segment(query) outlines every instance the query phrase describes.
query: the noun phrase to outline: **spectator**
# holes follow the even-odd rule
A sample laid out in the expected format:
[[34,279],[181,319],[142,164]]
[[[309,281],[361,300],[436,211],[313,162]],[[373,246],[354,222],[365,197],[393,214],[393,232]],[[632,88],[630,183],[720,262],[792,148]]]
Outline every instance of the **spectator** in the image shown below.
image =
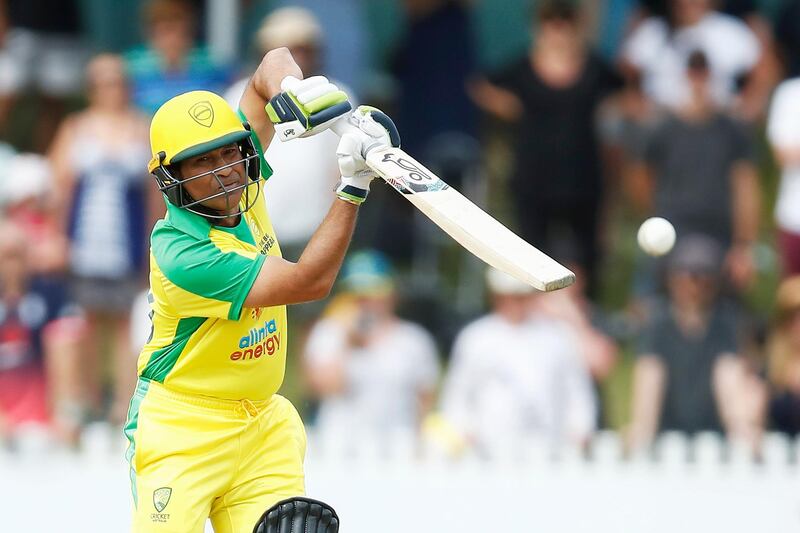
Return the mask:
[[398,318],[395,313],[395,290],[393,278],[387,259],[376,251],[353,253],[345,263],[340,282],[342,303],[337,312],[317,323],[311,331],[305,350],[305,363],[312,392],[321,400],[318,424],[321,428],[346,434],[358,431],[384,432],[395,429],[417,430],[423,417],[431,407],[439,370],[435,345],[432,336],[420,326]]
[[575,331],[567,324],[531,310],[532,287],[491,268],[486,275],[492,302],[492,312],[467,325],[459,334],[454,344],[450,366],[443,385],[441,403],[443,417],[471,445],[483,454],[492,455],[498,448],[527,436],[538,437],[554,445],[567,443],[584,444],[594,429],[597,407],[589,375],[582,360],[581,347],[575,340]]
[[68,243],[53,215],[54,207],[52,170],[45,157],[34,154],[19,154],[10,158],[0,185],[0,201],[4,218],[13,223],[13,232],[22,232],[26,245],[26,265],[38,298],[42,298],[51,307],[57,307],[59,316],[43,329],[39,356],[45,356],[48,391],[54,426],[59,439],[71,445],[77,444],[84,415],[81,399],[85,393],[80,377],[81,370],[78,360],[82,353],[85,330],[84,320],[67,295],[67,285],[63,275],[66,264]]
[[[480,82],[475,85],[474,98],[477,103],[496,116],[514,122],[515,157],[511,186],[522,237],[551,254],[565,238],[572,239],[577,249],[578,262],[585,268],[590,294],[593,290],[598,262],[598,224],[604,189],[599,146],[595,125],[596,112],[602,102],[621,82],[608,65],[586,47],[579,25],[576,8],[566,0],[547,0],[537,10],[538,32],[529,54],[512,64],[509,68],[490,77],[490,83]],[[567,237],[557,231],[564,229],[570,231]]]
[[[269,0],[251,3],[252,9],[246,13],[263,13],[260,9],[267,5],[275,9],[287,7],[298,7],[309,11],[321,25],[323,34],[328,38],[323,37],[321,44],[325,52],[317,59],[321,62],[319,69],[325,72],[327,78],[337,80],[337,87],[348,86],[348,94],[352,99],[362,97],[364,89],[370,84],[370,63],[375,57],[377,48],[370,33],[372,20],[368,15],[371,5],[360,0],[337,0],[333,2],[321,2],[317,0]],[[379,31],[386,31],[386,28],[375,28]]]
[[[429,142],[438,134],[455,131],[474,136],[477,128],[477,116],[466,90],[466,82],[475,70],[475,56],[467,4],[464,0],[403,0],[402,5],[408,20],[408,28],[393,52],[390,62],[390,68],[399,86],[397,110],[393,115],[399,129],[404,135],[404,147],[413,157],[422,157]],[[437,109],[436,113],[420,113],[419,104],[423,99],[431,109]]]
[[[333,132],[327,131],[315,136],[284,142],[274,138],[264,155],[274,170],[274,175],[266,182],[264,190],[268,208],[277,235],[280,239],[282,255],[293,260],[297,259],[334,199],[334,190],[339,174],[335,155],[338,138]],[[265,18],[255,38],[260,59],[269,50],[283,46],[287,47],[306,77],[321,74],[322,34],[318,22],[309,10],[295,7],[277,9]],[[226,92],[225,97],[233,108],[238,108],[238,102],[249,80],[249,76],[238,81]],[[304,202],[304,209],[297,209],[296,199],[302,197]],[[343,91],[348,92],[347,88],[334,81]]]
[[11,157],[7,165],[5,174],[0,182],[0,203],[4,216],[15,223],[26,235],[31,269],[35,274],[60,277],[64,270],[66,261],[67,243],[53,215],[54,207],[54,197],[52,183],[52,170],[46,158],[37,154],[23,153]]
[[625,66],[641,80],[645,94],[659,104],[671,109],[684,108],[692,97],[691,84],[686,75],[685,67],[690,53],[701,50],[707,58],[710,76],[709,81],[712,101],[722,107],[734,107],[744,118],[754,119],[760,115],[767,101],[771,80],[768,69],[757,68],[765,57],[757,37],[745,23],[733,16],[713,11],[711,0],[670,0],[667,16],[649,17],[636,29],[623,48],[622,58]]
[[28,423],[46,427],[50,421],[44,366],[45,335],[49,324],[64,312],[64,298],[58,299],[46,280],[32,278],[26,237],[21,229],[5,221],[0,228],[0,425],[5,427],[6,437],[12,437]]
[[775,321],[768,344],[768,377],[771,393],[769,412],[772,428],[792,436],[800,435],[800,277],[792,276],[782,282],[777,291]]
[[[534,300],[533,307],[537,314],[569,325],[573,330],[574,337],[579,347],[582,363],[589,372],[594,385],[595,394],[599,397],[601,386],[612,373],[619,358],[619,347],[615,339],[611,336],[612,331],[617,334],[621,333],[609,317],[605,316],[599,308],[591,302],[586,293],[586,280],[579,264],[564,262],[576,275],[576,282],[568,287]],[[598,401],[598,424],[603,422],[602,404]]]
[[777,241],[783,268],[783,274],[787,276],[800,273],[800,214],[797,209],[800,196],[800,78],[792,78],[781,83],[775,91],[770,110],[767,127],[767,134],[777,161],[781,171],[781,179],[775,207],[775,218],[777,229]]
[[718,108],[711,97],[709,65],[703,52],[695,52],[690,56],[687,68],[690,98],[658,124],[645,143],[641,153],[628,174],[628,190],[640,211],[664,217],[672,222],[678,234],[702,233],[708,235],[726,248],[726,266],[731,279],[737,287],[745,288],[753,281],[754,272],[753,248],[758,232],[760,205],[760,189],[751,140],[743,127]]
[[38,152],[43,152],[49,144],[52,135],[65,110],[65,103],[68,98],[79,94],[82,80],[80,74],[88,57],[88,50],[81,36],[81,16],[79,2],[75,0],[34,0],[18,1],[0,0],[0,136],[7,139],[11,132],[7,131],[9,115],[18,99],[31,89],[40,98],[36,110],[32,148]]
[[[415,158],[430,161],[436,154],[435,145],[444,142],[451,146],[464,140],[471,141],[477,136],[478,113],[467,92],[466,85],[475,68],[476,59],[467,0],[403,0],[398,2],[405,24],[404,31],[389,52],[386,65],[396,85],[396,110],[391,114],[403,138],[403,149]],[[398,263],[407,264],[424,261],[425,236],[415,227],[415,208],[394,194],[386,195],[378,189],[374,201],[361,213],[371,221],[356,230],[355,241],[381,250]],[[450,184],[458,188],[461,174]],[[423,100],[426,111],[421,111],[420,104]]]
[[674,430],[692,433],[703,431],[724,431],[731,437],[755,446],[760,426],[759,386],[748,374],[741,358],[737,333],[737,313],[719,298],[720,272],[723,251],[716,242],[703,235],[688,235],[681,239],[669,257],[668,274],[668,299],[658,304],[647,320],[638,341],[633,387],[632,410],[629,443],[634,450],[650,444],[658,431]]
[[151,115],[168,99],[183,92],[202,89],[218,93],[222,93],[232,80],[232,67],[215,62],[207,49],[195,43],[196,25],[196,14],[190,0],[151,0],[146,4],[144,22],[148,43],[128,52],[126,56],[131,79],[133,101],[138,108]]
[[87,390],[93,391],[92,409],[100,410],[100,353],[107,331],[115,368],[115,388],[111,419],[116,422],[124,421],[128,400],[135,381],[134,363],[128,347],[128,325],[130,304],[144,282],[144,268],[146,264],[146,242],[152,223],[163,209],[159,194],[145,173],[149,152],[147,119],[131,107],[123,60],[117,56],[100,54],[91,61],[87,70],[89,93],[89,107],[67,118],[58,131],[51,153],[57,189],[61,194],[59,205],[63,227],[69,239],[69,269],[74,297],[86,313],[89,344],[80,363],[88,378]]

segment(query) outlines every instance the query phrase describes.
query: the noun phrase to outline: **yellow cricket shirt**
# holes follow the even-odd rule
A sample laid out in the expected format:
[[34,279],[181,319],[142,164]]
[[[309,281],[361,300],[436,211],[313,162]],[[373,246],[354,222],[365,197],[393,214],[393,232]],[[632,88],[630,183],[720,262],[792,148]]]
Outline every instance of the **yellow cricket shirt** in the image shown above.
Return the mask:
[[167,203],[167,216],[156,224],[151,237],[150,270],[152,334],[137,360],[140,379],[158,382],[173,390],[218,398],[260,400],[267,399],[278,390],[284,377],[286,345],[286,306],[250,309],[242,307],[267,255],[280,256],[280,249],[267,213],[262,180],[258,185],[262,190],[255,206],[245,213],[237,226],[231,228],[212,225],[207,219]]

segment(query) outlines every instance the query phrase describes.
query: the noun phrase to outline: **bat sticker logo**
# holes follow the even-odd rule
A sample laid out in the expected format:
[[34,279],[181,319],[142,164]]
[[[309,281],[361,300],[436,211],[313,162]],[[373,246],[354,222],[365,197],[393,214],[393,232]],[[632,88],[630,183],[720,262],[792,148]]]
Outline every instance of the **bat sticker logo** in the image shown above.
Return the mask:
[[395,155],[394,153],[386,153],[381,161],[386,162],[390,162],[407,171],[407,177],[412,180],[417,182],[421,182],[425,181],[434,182],[436,179],[427,174],[415,164],[403,158],[394,159]]
[[391,162],[405,172],[400,176],[393,176],[389,182],[394,188],[403,193],[408,194],[439,191],[448,188],[447,184],[437,177],[431,175],[415,161],[401,157],[397,157],[396,153],[387,153],[383,155],[382,162]]

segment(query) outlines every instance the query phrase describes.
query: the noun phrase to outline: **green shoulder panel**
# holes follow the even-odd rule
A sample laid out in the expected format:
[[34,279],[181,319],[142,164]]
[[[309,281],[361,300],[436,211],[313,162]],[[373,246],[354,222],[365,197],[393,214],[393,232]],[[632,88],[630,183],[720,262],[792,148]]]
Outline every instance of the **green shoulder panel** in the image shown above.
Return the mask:
[[186,291],[207,299],[231,303],[231,318],[238,318],[243,303],[266,257],[258,254],[251,258],[233,251],[223,252],[208,238],[198,239],[166,223],[158,225],[152,235],[151,244],[154,257],[158,267],[169,282]]

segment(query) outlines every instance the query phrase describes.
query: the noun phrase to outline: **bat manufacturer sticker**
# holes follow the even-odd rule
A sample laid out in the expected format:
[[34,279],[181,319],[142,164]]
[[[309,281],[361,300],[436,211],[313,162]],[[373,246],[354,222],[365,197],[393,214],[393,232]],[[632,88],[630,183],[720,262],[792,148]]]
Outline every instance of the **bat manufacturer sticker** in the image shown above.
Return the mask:
[[405,194],[440,191],[448,188],[447,184],[437,177],[430,174],[413,159],[403,157],[393,152],[389,152],[384,154],[381,162],[387,162],[395,165],[404,171],[401,175],[392,175],[387,181],[397,190]]

